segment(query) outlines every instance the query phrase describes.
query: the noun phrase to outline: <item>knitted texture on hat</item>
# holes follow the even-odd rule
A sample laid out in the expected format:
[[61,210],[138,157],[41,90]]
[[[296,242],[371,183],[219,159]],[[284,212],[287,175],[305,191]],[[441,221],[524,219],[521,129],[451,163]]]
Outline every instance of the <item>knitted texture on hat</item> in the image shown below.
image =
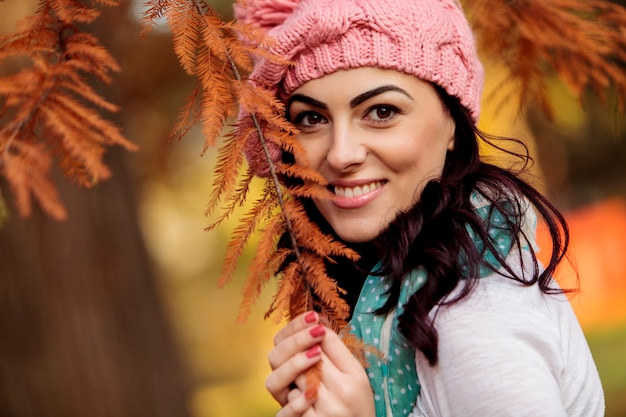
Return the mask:
[[[253,81],[273,90],[283,100],[304,83],[336,71],[362,67],[372,67],[397,70],[439,85],[450,95],[457,97],[476,122],[479,116],[483,79],[483,67],[478,59],[472,31],[457,0],[249,0],[248,6],[235,8],[238,20],[254,24],[267,30],[277,41],[272,53],[295,63],[291,66],[280,65],[265,59],[258,61],[251,76]],[[260,154],[252,155],[248,146],[250,161]],[[281,155],[274,150],[272,156]]]

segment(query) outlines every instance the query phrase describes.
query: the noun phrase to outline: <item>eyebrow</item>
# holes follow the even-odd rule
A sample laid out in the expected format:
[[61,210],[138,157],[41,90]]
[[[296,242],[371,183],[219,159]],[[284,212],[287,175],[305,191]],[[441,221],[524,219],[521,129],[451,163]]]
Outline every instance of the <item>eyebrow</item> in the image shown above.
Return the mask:
[[[350,107],[353,108],[374,97],[389,91],[395,91],[403,94],[412,100],[414,99],[406,90],[394,85],[384,85],[365,92],[357,96],[350,101]],[[324,103],[309,96],[301,94],[294,94],[289,99],[286,108],[288,113],[289,109],[294,102],[302,102],[321,109],[328,109],[328,106]]]
[[351,109],[370,99],[376,96],[384,93],[390,91],[395,91],[401,93],[405,95],[412,100],[413,99],[410,94],[403,89],[397,86],[393,85],[384,85],[363,93],[357,96],[350,101]]
[[286,107],[287,113],[294,102],[302,102],[321,109],[328,109],[328,106],[324,103],[313,98],[302,94],[293,94],[289,99]]

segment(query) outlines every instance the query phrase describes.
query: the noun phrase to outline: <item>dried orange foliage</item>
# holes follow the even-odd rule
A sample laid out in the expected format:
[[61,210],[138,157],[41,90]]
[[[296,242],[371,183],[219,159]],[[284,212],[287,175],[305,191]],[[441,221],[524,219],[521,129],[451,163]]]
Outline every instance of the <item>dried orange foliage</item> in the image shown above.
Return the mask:
[[547,83],[551,75],[557,74],[578,98],[591,91],[603,100],[610,87],[614,88],[619,101],[620,110],[624,110],[626,95],[626,9],[617,4],[601,0],[552,0],[548,1],[510,0],[463,0],[464,5],[476,32],[480,47],[485,54],[503,63],[509,69],[510,79],[517,83],[516,97],[507,97],[520,100],[520,105],[537,103],[548,116],[552,116],[552,108],[546,96]]
[[[220,217],[207,229],[214,229],[248,200],[253,173],[245,163],[244,145],[248,137],[257,137],[270,167],[270,175],[265,179],[260,196],[242,218],[231,236],[219,284],[226,285],[232,278],[244,248],[255,234],[261,233],[244,287],[239,321],[245,321],[264,286],[268,283],[282,265],[287,265],[281,274],[274,300],[267,313],[283,317],[292,317],[312,308],[322,311],[337,330],[345,326],[348,308],[340,296],[336,283],[326,275],[323,259],[330,256],[343,255],[355,258],[356,254],[324,234],[310,221],[297,197],[318,195],[325,182],[319,174],[303,165],[294,166],[271,162],[268,146],[275,146],[301,157],[304,153],[294,139],[295,129],[284,119],[284,105],[264,88],[253,85],[244,77],[251,72],[254,57],[266,57],[286,65],[290,63],[266,54],[273,41],[262,32],[247,25],[222,20],[206,2],[192,0],[151,0],[146,3],[148,8],[144,15],[145,33],[150,30],[156,19],[165,17],[172,32],[174,48],[182,68],[198,82],[180,113],[179,120],[172,133],[172,138],[180,138],[197,122],[201,123],[205,138],[204,150],[216,145],[217,138],[221,137],[207,214],[221,209]],[[252,123],[238,125],[224,135],[225,125],[237,115],[240,108],[251,115]],[[289,187],[279,180],[279,176],[288,176],[305,180],[306,185]],[[286,232],[291,244],[286,248],[277,249],[277,241]]]
[[[297,196],[312,197],[325,185],[324,179],[317,173],[302,165],[292,166],[272,162],[268,146],[276,146],[305,160],[303,151],[294,139],[295,129],[284,117],[284,106],[268,91],[247,81],[244,77],[251,71],[253,57],[265,56],[287,65],[277,57],[266,56],[272,41],[261,32],[236,22],[224,22],[204,1],[182,0],[151,0],[146,3],[148,9],[144,16],[145,34],[159,17],[165,17],[172,32],[174,48],[182,68],[198,82],[181,111],[178,123],[172,133],[172,138],[181,138],[196,121],[201,123],[205,138],[204,150],[215,145],[228,120],[236,116],[239,109],[251,115],[252,123],[241,123],[224,136],[219,147],[207,215],[220,207],[221,215],[208,229],[216,228],[248,199],[254,173],[245,163],[244,145],[249,137],[258,138],[260,148],[269,164],[270,175],[265,178],[261,195],[241,219],[230,239],[218,286],[226,285],[232,278],[244,248],[255,234],[260,232],[260,238],[244,286],[239,322],[245,321],[264,287],[282,266],[286,265],[280,275],[274,300],[267,313],[290,318],[310,309],[321,311],[335,330],[345,328],[348,307],[341,297],[336,282],[326,275],[323,259],[332,255],[342,255],[356,258],[356,254],[322,233],[308,218]],[[315,398],[321,379],[321,367],[317,366],[307,371],[307,396]],[[305,180],[306,186],[289,187],[279,180],[279,176],[289,176]],[[286,233],[291,244],[284,248],[277,249],[278,240]]]
[[[0,101],[2,108],[0,115],[0,173],[6,178],[16,197],[17,207],[23,216],[31,213],[33,196],[48,214],[58,220],[66,217],[65,209],[49,176],[55,156],[63,173],[81,185],[89,187],[112,175],[102,159],[106,146],[119,145],[131,150],[136,147],[122,136],[118,128],[100,116],[96,109],[114,112],[118,108],[97,94],[86,80],[89,76],[107,84],[111,83],[111,73],[120,69],[114,59],[92,34],[84,32],[81,28],[95,20],[100,12],[75,0],[42,0],[37,13],[22,22],[13,33],[0,37],[0,63],[21,58],[29,63],[16,72],[0,78]],[[101,0],[94,3],[114,7],[119,1]]]

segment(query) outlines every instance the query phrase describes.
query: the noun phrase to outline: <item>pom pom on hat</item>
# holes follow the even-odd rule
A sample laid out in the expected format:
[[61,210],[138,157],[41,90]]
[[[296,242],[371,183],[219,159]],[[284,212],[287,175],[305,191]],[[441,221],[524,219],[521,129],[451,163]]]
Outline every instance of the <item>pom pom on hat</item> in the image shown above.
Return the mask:
[[[479,117],[483,80],[483,68],[477,56],[474,38],[468,22],[457,0],[248,0],[247,10],[236,10],[236,17],[266,30],[276,41],[271,53],[295,64],[291,66],[282,65],[267,59],[260,59],[250,77],[254,82],[272,89],[279,98],[286,99],[295,90],[306,82],[337,71],[367,66],[401,71],[438,85],[449,94],[458,98],[461,104],[467,108],[475,122]],[[267,164],[258,159],[260,147],[252,136],[246,147],[249,161],[259,175],[267,175]],[[274,149],[271,157],[276,157],[281,154]]]
[[300,2],[300,0],[243,0],[245,4],[239,3],[235,3],[233,7],[235,18],[240,21],[245,23],[249,23],[267,31],[283,23],[289,16]]

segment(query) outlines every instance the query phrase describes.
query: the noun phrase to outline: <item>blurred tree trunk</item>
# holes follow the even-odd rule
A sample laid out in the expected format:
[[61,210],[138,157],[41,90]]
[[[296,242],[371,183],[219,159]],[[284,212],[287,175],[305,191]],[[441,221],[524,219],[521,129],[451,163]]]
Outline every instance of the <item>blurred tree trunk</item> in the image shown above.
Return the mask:
[[[159,417],[188,415],[189,390],[184,369],[167,318],[138,224],[136,195],[139,185],[137,170],[129,169],[142,158],[119,149],[110,149],[105,159],[114,177],[89,191],[68,183],[58,175],[54,178],[68,211],[67,222],[55,222],[36,208],[29,219],[18,218],[6,182],[0,183],[11,216],[0,228],[0,416],[5,417]],[[123,48],[120,28],[129,24],[128,1],[121,6],[105,12],[96,27],[96,34],[108,48]],[[124,106],[115,83],[107,96]],[[137,39],[139,31],[125,30]]]
[[12,217],[0,230],[0,413],[3,417],[50,416],[112,416],[185,416],[187,399],[183,373],[164,313],[155,280],[151,272],[135,217],[135,202],[120,152],[111,152],[110,164],[116,174],[114,180],[87,191],[59,182],[70,214],[68,222],[58,223],[39,211],[27,220]]

